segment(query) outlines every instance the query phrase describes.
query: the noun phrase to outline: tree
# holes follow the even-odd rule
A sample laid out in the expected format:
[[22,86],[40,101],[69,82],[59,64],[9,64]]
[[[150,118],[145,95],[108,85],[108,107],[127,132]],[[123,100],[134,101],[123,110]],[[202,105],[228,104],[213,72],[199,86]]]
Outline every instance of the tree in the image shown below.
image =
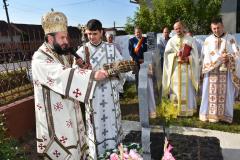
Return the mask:
[[148,32],[151,27],[151,14],[149,8],[147,6],[146,2],[143,0],[141,0],[140,3],[140,8],[138,8],[138,9],[135,13],[134,18],[128,17],[127,18],[127,23],[125,25],[125,31],[129,33],[130,34],[132,34],[134,31],[134,27],[137,26],[141,27],[141,28],[143,32],[144,33]]
[[150,28],[150,32],[151,30],[151,23],[152,25],[151,17],[151,13],[145,1],[140,1],[140,6],[141,6],[138,13],[137,11],[136,13],[135,24],[136,26],[140,26],[143,32],[144,33],[148,32]]
[[127,23],[125,25],[125,31],[129,34],[133,34],[134,32],[134,28],[135,22],[133,18],[129,17],[127,17]]
[[140,7],[135,14],[133,19],[129,17],[129,18],[126,25],[127,26],[131,25],[132,27],[136,25],[140,26],[143,30],[143,32],[153,31],[154,32],[160,32],[164,26],[171,28],[176,21],[177,20],[181,20],[185,23],[186,27],[190,30],[195,34],[208,34],[210,31],[210,22],[213,17],[219,16],[222,0],[211,0],[213,1],[205,0],[170,0],[172,1],[166,0],[152,0],[153,6],[151,10],[147,7],[145,0],[140,0]]
[[195,22],[194,30],[196,34],[209,34],[210,32],[210,27],[211,19],[214,17],[220,16],[220,10],[222,3],[223,0],[210,0],[212,1],[206,0],[199,0],[196,6],[195,7],[195,17],[196,15]]

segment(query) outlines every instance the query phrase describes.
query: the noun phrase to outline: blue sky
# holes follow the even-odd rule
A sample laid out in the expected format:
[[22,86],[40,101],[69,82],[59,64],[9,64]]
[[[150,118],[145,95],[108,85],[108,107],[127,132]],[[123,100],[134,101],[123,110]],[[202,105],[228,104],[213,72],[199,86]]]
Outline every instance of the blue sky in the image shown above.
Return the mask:
[[[68,21],[69,25],[73,26],[77,26],[79,24],[85,24],[88,20],[93,18],[98,19],[103,23],[103,27],[113,27],[114,20],[117,27],[122,27],[126,22],[127,16],[133,17],[134,13],[137,9],[138,5],[130,3],[129,0],[60,0],[43,0],[39,1],[35,0],[7,0],[8,5],[9,3],[8,9],[11,22],[15,23],[36,24],[40,24],[42,15],[49,11],[50,11],[52,7],[55,11],[60,11],[64,13],[68,17]],[[4,20],[7,21],[5,10],[1,6],[0,15],[0,20]],[[3,6],[3,2],[1,0],[0,4]]]

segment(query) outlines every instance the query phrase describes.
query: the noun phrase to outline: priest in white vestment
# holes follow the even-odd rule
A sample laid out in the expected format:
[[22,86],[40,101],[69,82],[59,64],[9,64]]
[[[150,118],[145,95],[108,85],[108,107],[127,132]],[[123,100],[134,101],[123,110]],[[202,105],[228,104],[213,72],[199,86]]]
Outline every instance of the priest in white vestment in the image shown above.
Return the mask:
[[36,124],[37,153],[43,154],[45,159],[78,160],[88,159],[88,146],[86,142],[86,137],[84,123],[83,123],[81,110],[78,101],[85,102],[92,98],[92,94],[95,84],[95,80],[101,80],[107,77],[108,73],[104,70],[93,72],[94,71],[78,68],[71,68],[69,61],[66,55],[69,46],[67,28],[67,18],[62,12],[50,12],[42,17],[42,24],[45,34],[45,41],[34,54],[32,60],[32,72],[34,87],[35,106]]
[[197,108],[196,99],[196,92],[198,88],[199,74],[199,61],[197,48],[194,39],[190,36],[184,35],[184,27],[181,21],[174,23],[174,28],[176,35],[171,38],[168,42],[165,49],[164,57],[163,76],[163,80],[162,84],[163,88],[163,96],[169,97],[172,102],[177,106],[176,111],[179,116],[192,116],[194,112],[195,112]]
[[206,38],[203,47],[203,57],[204,55],[202,72],[204,75],[203,83],[202,100],[200,108],[199,115],[200,120],[214,122],[223,121],[231,123],[233,119],[233,115],[234,95],[236,91],[239,86],[240,68],[239,50],[237,46],[237,42],[233,36],[225,32],[224,31],[224,26],[222,22],[221,18],[214,18],[211,23],[211,29],[213,34]]
[[[96,87],[94,91],[92,100],[87,103],[85,103],[86,107],[86,124],[88,139],[88,143],[90,147],[90,154],[93,159],[97,159],[97,156],[101,155],[108,149],[115,149],[122,139],[121,113],[120,109],[119,96],[119,92],[123,91],[124,78],[122,74],[120,74],[116,77],[109,78],[96,84]],[[77,53],[84,61],[89,68],[92,68],[93,71],[103,68],[103,65],[122,60],[122,56],[114,44],[112,44],[102,41],[102,35],[103,33],[101,21],[93,19],[88,22],[86,28],[86,32],[88,36],[89,42],[87,43],[78,50]]]

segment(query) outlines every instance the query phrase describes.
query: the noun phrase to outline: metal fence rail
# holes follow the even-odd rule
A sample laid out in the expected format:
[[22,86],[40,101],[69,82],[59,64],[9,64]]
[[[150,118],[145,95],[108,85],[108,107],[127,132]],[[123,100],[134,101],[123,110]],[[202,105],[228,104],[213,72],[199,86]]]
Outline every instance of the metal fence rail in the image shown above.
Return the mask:
[[[31,35],[22,34],[18,35],[15,32],[15,36],[11,42],[9,35],[5,37],[6,41],[0,41],[0,106],[4,105],[22,98],[33,94],[33,87],[30,76],[31,60],[33,54],[39,47],[43,42],[43,36],[30,36],[32,35],[36,35],[40,34],[31,33]],[[75,38],[71,40],[71,44],[73,47],[77,47],[81,41],[80,38]]]

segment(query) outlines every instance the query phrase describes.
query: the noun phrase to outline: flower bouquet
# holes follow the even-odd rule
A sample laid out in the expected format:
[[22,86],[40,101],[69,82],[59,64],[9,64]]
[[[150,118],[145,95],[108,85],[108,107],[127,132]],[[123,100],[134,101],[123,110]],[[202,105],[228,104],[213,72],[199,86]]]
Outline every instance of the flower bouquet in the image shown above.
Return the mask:
[[139,144],[135,143],[131,143],[127,145],[120,144],[117,149],[108,150],[102,155],[97,159],[99,160],[143,160],[142,155],[141,157],[142,149]]
[[164,152],[162,159],[163,160],[176,160],[173,156],[171,152],[171,150],[174,148],[172,146],[169,142],[165,136]]

